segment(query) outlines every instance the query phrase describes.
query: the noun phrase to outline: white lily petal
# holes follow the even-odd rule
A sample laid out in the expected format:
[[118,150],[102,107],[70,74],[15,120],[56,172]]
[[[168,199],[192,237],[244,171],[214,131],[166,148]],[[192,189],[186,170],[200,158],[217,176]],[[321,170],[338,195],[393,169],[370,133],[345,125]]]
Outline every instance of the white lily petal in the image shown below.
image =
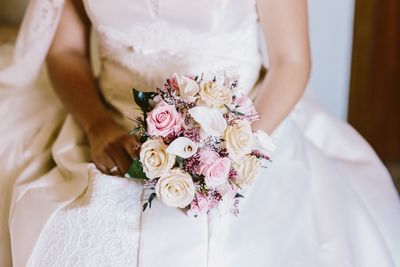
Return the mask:
[[196,153],[198,149],[198,145],[190,139],[185,137],[180,137],[176,139],[168,146],[168,147],[166,151],[171,154],[177,155],[178,156],[182,158],[188,158],[195,154]]
[[265,132],[261,130],[257,130],[253,135],[253,149],[256,150],[257,150],[268,155],[273,152],[276,148],[276,145],[271,137]]
[[208,135],[217,136],[217,137],[222,136],[227,126],[227,122],[219,110],[211,108],[201,106],[197,106],[189,110],[189,114],[194,118],[194,120],[200,124],[202,130],[204,130]]

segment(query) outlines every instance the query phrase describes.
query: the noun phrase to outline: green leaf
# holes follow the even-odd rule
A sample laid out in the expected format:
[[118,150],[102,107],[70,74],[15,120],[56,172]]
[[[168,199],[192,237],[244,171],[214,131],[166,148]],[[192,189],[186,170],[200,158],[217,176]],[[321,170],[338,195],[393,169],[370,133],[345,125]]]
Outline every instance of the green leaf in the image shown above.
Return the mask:
[[133,92],[134,100],[138,106],[142,109],[143,112],[145,117],[146,117],[146,113],[150,111],[150,107],[149,100],[152,99],[155,94],[154,92],[143,92],[139,91],[134,88],[132,90]]
[[244,198],[244,196],[238,193],[236,193],[235,198]]
[[142,164],[141,163],[138,158],[136,160],[135,158],[131,165],[127,173],[128,173],[131,178],[138,179],[148,179],[145,174],[143,170]]
[[141,128],[142,127],[138,126],[134,128],[130,131],[130,133],[128,134],[132,135],[136,134]]
[[151,209],[152,202],[156,196],[156,193],[152,193],[149,198],[148,202],[149,204],[149,208]]
[[146,140],[147,140],[149,136],[145,134],[143,134],[140,136],[140,140],[138,140],[142,143],[146,142]]
[[143,213],[145,211],[148,205],[148,202],[147,202],[143,204]]
[[176,157],[176,158],[178,165],[180,169],[183,169],[184,163],[184,158],[177,156]]
[[228,111],[228,112],[235,113],[233,114],[243,116],[246,115],[238,111],[234,110],[231,109],[228,105],[224,104],[224,105]]
[[241,112],[237,111],[233,111],[235,115],[244,116],[245,116],[245,114]]
[[225,108],[230,112],[232,112],[231,108],[227,105],[225,104],[224,103]]

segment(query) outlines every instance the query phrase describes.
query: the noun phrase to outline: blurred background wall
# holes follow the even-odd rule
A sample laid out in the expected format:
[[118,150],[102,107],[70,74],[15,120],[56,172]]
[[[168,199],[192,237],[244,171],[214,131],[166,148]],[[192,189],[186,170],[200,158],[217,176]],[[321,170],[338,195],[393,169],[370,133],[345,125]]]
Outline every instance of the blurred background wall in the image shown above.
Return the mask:
[[400,59],[400,0],[357,0],[355,14],[354,41],[352,63],[352,71],[350,87],[349,109],[348,120],[373,146],[378,154],[385,162],[394,175],[398,177],[398,185],[400,189]]
[[0,23],[10,25],[19,23],[22,17],[27,4],[29,0],[0,0]]
[[313,68],[309,85],[310,90],[315,91],[323,105],[332,113],[338,117],[346,119],[347,115],[350,78],[353,36],[354,14],[354,0],[309,0],[309,13],[310,39],[312,52]]

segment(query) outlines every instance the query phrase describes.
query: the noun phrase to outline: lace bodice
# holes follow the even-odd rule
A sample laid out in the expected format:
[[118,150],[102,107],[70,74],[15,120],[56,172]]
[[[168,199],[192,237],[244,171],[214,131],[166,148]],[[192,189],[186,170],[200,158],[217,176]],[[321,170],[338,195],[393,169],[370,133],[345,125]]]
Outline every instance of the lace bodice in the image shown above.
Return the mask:
[[229,1],[202,0],[194,1],[175,0],[159,1],[154,0],[140,1],[129,1],[119,0],[111,6],[107,0],[85,0],[85,7],[90,18],[98,40],[101,66],[100,77],[100,86],[107,101],[122,113],[132,111],[131,87],[145,91],[154,90],[161,85],[165,79],[174,72],[185,74],[195,74],[207,71],[213,71],[228,69],[237,73],[241,76],[241,84],[244,90],[248,92],[257,80],[261,64],[261,59],[259,48],[257,15],[255,1],[241,0]]

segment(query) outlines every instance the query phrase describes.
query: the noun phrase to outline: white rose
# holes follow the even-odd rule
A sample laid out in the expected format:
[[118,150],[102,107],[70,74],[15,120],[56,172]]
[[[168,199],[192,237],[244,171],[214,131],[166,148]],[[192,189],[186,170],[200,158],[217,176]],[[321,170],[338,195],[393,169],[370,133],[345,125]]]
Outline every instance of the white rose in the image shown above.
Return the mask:
[[175,73],[175,77],[177,81],[179,89],[180,97],[185,100],[191,102],[195,102],[199,96],[195,96],[198,94],[199,90],[199,84],[195,81],[194,80],[184,76],[180,76],[176,74]]
[[207,81],[200,84],[200,89],[199,94],[202,101],[208,105],[219,109],[224,108],[224,105],[228,105],[231,104],[232,100],[232,94],[233,96],[231,89],[228,87],[212,81]]
[[232,164],[238,175],[236,181],[240,187],[246,186],[251,184],[254,180],[254,179],[258,172],[261,165],[261,162],[256,156],[252,155],[246,155]]
[[149,139],[144,143],[142,144],[139,156],[143,167],[143,170],[149,179],[153,179],[159,177],[164,173],[171,169],[175,163],[176,157],[175,155],[166,152],[167,147],[161,139]]
[[237,194],[236,190],[233,190],[230,185],[224,185],[219,188],[219,192],[222,196],[222,200],[218,202],[217,210],[219,214],[219,216],[224,216],[230,213],[234,207],[236,192]]
[[196,153],[198,149],[198,145],[190,139],[185,137],[180,137],[176,139],[171,143],[170,143],[167,149],[168,153],[176,155],[182,158],[188,158],[195,154]]
[[245,155],[250,153],[252,151],[253,141],[253,135],[252,130],[250,124],[247,120],[241,120],[235,125],[228,126],[225,131],[224,137],[226,146],[228,152],[230,157],[235,160],[239,159]]
[[276,149],[276,145],[273,140],[268,134],[261,130],[257,130],[253,135],[253,150],[257,150],[264,154],[269,155]]
[[227,125],[226,121],[221,112],[215,109],[201,106],[197,106],[190,109],[189,113],[198,124],[199,122],[201,129],[204,133],[201,135],[210,135],[219,137],[223,134]]
[[156,194],[158,199],[162,201],[166,206],[173,207],[184,208],[190,204],[194,198],[195,192],[195,187],[191,176],[189,173],[185,172],[178,168],[174,168],[160,177],[155,187]]

